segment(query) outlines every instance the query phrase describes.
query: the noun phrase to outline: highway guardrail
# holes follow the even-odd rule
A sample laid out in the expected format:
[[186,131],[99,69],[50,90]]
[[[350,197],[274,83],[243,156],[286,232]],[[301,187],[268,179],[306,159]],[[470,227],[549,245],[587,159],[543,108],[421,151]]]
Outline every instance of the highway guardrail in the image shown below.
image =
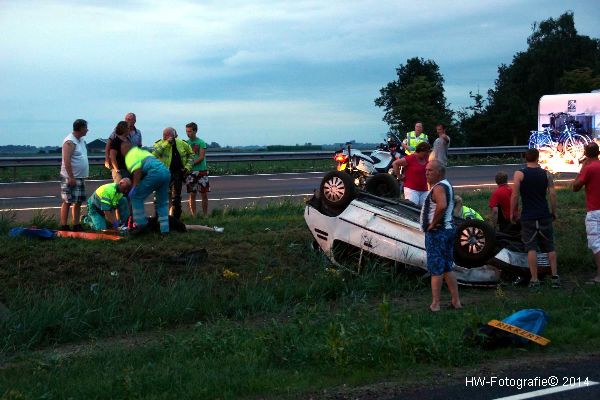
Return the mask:
[[[206,152],[207,161],[211,163],[249,161],[273,161],[296,160],[310,160],[331,159],[334,150],[326,151],[283,152],[243,152],[238,153],[220,152]],[[60,166],[62,157],[56,154],[56,156],[6,157],[0,157],[0,167],[20,167],[43,166]],[[520,154],[526,150],[528,146],[497,146],[495,147],[465,147],[449,148],[449,155],[483,155],[506,154]],[[103,165],[105,157],[102,155],[93,154],[88,157],[90,164],[95,165]],[[365,153],[369,153],[373,150],[366,150]]]

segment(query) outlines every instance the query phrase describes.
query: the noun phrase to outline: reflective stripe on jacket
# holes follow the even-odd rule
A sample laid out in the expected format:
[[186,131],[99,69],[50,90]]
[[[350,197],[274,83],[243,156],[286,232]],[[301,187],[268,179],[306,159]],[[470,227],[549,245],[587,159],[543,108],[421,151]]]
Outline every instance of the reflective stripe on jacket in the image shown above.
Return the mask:
[[[417,145],[422,142],[427,142],[428,144],[428,138],[426,134],[425,133],[421,133],[421,134],[417,136],[415,131],[412,131],[407,133],[407,146],[410,148],[416,148]],[[408,155],[412,154],[416,151],[414,150],[406,149],[405,152]]]

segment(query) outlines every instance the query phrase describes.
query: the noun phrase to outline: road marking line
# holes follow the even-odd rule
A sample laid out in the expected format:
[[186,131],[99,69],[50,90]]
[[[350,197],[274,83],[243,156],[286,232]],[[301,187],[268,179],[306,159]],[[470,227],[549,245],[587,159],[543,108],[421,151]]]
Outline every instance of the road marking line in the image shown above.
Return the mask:
[[56,196],[47,195],[43,196],[29,196],[9,197],[0,197],[0,200],[8,200],[27,199],[32,199],[51,198],[57,198],[60,196]]
[[572,390],[586,388],[599,384],[597,383],[599,382],[589,381],[587,385],[583,386],[559,386],[520,394],[494,399],[495,400],[519,400],[526,399],[543,396],[550,394],[562,392]]
[[[271,199],[276,198],[295,197],[299,197],[312,196],[314,193],[304,193],[302,194],[291,194],[273,195],[259,196],[237,197],[213,198],[209,198],[209,201],[219,201],[242,200],[248,200]],[[19,208],[14,208],[0,209],[0,212],[21,211],[34,211],[39,210],[58,209],[62,208],[59,206],[51,206],[47,207],[41,207]],[[154,204],[154,201],[144,202],[145,205],[149,205]],[[82,204],[81,208],[87,208],[87,205]],[[198,198],[197,201],[201,201]]]

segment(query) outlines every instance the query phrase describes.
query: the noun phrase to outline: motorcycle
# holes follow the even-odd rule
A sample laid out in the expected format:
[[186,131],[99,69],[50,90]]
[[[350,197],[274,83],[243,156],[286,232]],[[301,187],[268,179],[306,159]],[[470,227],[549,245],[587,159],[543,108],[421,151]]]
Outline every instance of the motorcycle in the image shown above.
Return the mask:
[[356,189],[362,190],[377,196],[389,198],[398,198],[400,192],[398,183],[393,174],[392,163],[399,155],[400,142],[395,134],[390,133],[387,137],[387,143],[381,144],[378,149],[372,152],[370,156],[363,153],[357,149],[352,149],[351,143],[346,143],[346,148],[338,150],[333,156],[336,163],[336,171],[329,172],[322,181],[320,191],[326,204],[333,208],[345,206],[354,195]]

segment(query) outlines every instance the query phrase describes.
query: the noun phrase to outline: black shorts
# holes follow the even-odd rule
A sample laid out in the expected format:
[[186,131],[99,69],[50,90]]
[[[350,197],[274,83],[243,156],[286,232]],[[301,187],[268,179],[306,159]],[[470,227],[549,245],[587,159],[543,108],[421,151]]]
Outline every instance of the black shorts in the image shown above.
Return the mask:
[[543,252],[551,252],[555,250],[553,236],[552,218],[545,218],[545,219],[521,221],[521,237],[527,251],[539,249]]

